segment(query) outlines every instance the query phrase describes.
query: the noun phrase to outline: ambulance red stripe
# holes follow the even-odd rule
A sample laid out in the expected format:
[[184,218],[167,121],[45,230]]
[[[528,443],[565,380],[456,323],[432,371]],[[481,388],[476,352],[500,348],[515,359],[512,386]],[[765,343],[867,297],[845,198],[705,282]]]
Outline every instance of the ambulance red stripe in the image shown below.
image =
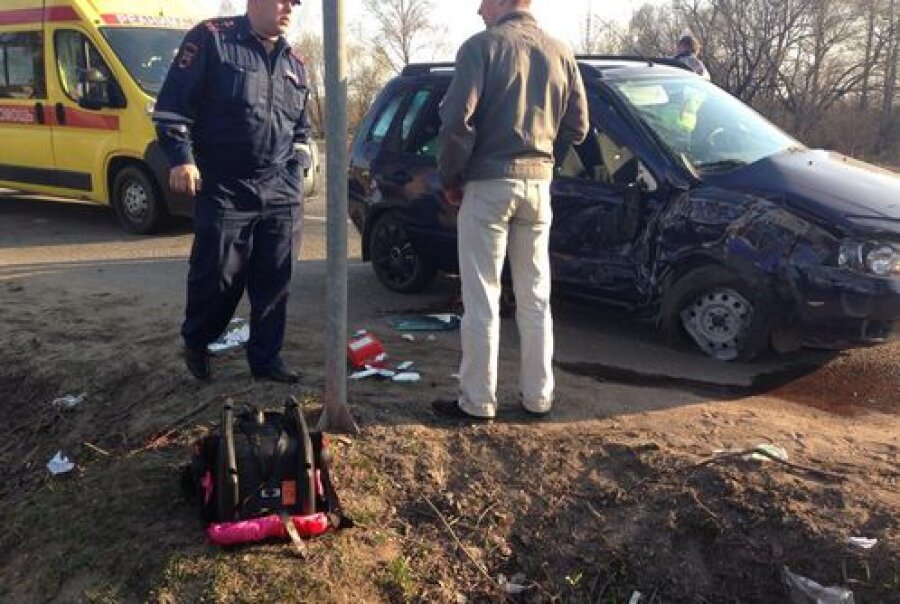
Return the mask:
[[101,130],[119,130],[120,126],[119,117],[114,115],[105,115],[92,113],[72,108],[65,108],[65,124],[58,124],[56,117],[56,112],[54,106],[44,103],[44,124],[39,123],[35,111],[35,105],[18,105],[0,104],[0,124],[8,124],[42,126],[54,126]]
[[54,22],[57,21],[78,21],[78,16],[74,8],[65,6],[27,9],[17,9],[0,11],[0,25],[13,25],[33,23],[39,23],[43,20]]

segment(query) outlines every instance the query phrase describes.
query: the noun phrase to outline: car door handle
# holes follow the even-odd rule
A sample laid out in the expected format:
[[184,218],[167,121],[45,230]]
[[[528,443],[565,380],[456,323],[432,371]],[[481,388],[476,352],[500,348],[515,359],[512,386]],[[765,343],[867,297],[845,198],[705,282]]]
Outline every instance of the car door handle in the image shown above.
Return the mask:
[[44,107],[43,103],[37,102],[34,107],[34,111],[36,123],[40,124],[44,124],[45,122]]
[[62,103],[56,103],[55,108],[56,120],[59,125],[65,125],[66,121],[66,117],[65,108]]

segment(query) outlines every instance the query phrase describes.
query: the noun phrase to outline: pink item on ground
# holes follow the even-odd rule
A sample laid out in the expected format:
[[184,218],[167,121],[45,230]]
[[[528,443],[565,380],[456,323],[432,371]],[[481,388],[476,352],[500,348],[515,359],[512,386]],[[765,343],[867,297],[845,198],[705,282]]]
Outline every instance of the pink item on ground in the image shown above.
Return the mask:
[[[235,522],[215,523],[209,525],[206,530],[207,536],[214,545],[226,546],[261,541],[271,538],[288,538],[287,533],[281,520],[276,514],[249,520]],[[307,516],[292,516],[291,519],[299,534],[304,537],[310,537],[319,535],[327,531],[329,523],[326,513],[318,513]]]

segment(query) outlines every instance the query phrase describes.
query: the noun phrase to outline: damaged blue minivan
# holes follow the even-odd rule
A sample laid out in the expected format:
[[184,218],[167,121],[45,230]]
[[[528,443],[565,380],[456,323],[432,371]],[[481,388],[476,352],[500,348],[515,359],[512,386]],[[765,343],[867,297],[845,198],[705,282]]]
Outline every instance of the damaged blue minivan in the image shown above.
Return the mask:
[[[552,194],[553,221],[550,247],[555,292],[628,308],[640,317],[654,320],[672,342],[690,341],[707,354],[721,360],[749,360],[766,351],[785,352],[807,346],[842,348],[882,342],[894,335],[900,322],[900,175],[827,151],[808,149],[723,90],[666,59],[584,58],[578,59],[590,99],[592,129],[585,143],[558,151]],[[457,270],[456,206],[443,196],[436,172],[438,107],[453,74],[452,64],[410,65],[384,88],[360,126],[352,144],[349,174],[351,219],[362,235],[364,260],[370,261],[379,280],[394,292],[416,292],[426,288],[438,271],[453,272]]]

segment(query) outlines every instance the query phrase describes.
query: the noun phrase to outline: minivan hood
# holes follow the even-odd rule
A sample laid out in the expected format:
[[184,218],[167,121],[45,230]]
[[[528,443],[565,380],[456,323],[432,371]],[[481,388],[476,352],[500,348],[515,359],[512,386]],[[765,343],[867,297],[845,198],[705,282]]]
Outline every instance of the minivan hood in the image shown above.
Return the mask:
[[708,178],[710,182],[722,187],[756,191],[780,198],[800,211],[836,222],[835,226],[848,224],[860,226],[864,223],[897,223],[895,228],[900,232],[900,175],[834,152],[819,150],[788,151],[768,157],[733,172]]

